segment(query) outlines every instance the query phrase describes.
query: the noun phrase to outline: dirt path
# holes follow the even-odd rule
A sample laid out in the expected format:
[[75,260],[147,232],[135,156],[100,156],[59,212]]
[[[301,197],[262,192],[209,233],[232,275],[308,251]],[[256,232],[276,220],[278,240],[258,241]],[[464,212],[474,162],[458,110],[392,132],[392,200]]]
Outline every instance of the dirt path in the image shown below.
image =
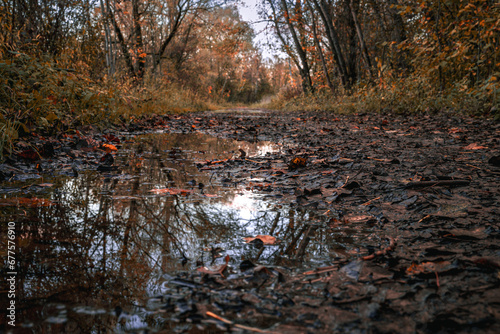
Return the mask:
[[[284,276],[280,269],[264,274],[254,272],[252,278],[259,282],[250,284],[219,281],[223,288],[244,289],[245,293],[227,292],[231,295],[221,310],[227,318],[260,327],[264,324],[251,318],[265,318],[268,325],[279,322],[272,330],[279,332],[330,332],[335,329],[344,332],[500,332],[500,309],[499,186],[500,169],[498,163],[500,132],[499,124],[488,120],[464,119],[450,115],[395,117],[380,115],[336,116],[306,113],[280,114],[257,111],[243,114],[205,114],[178,119],[173,122],[173,128],[190,128],[240,140],[268,140],[282,144],[281,155],[256,160],[243,157],[222,164],[225,169],[237,175],[239,170],[250,171],[262,179],[261,184],[252,186],[269,195],[281,196],[298,207],[311,208],[330,218],[327,223],[304,230],[302,240],[310,239],[312,244],[319,230],[334,234],[352,235],[357,248],[350,250],[350,254],[333,253],[331,266],[318,268],[311,264],[310,271]],[[235,312],[234,302],[242,309]],[[358,235],[364,230],[364,239]]]
[[[499,182],[500,126],[498,122],[445,115],[433,116],[400,116],[378,115],[336,116],[318,113],[278,113],[261,110],[241,110],[177,116],[161,117],[140,121],[125,130],[142,131],[154,128],[169,132],[202,132],[221,137],[249,141],[271,141],[280,145],[280,151],[252,158],[243,149],[230,159],[200,162],[198,168],[210,171],[218,171],[217,175],[265,197],[276,199],[294,208],[315,213],[288,229],[287,235],[274,235],[285,244],[276,262],[261,267],[259,259],[232,259],[229,267],[219,268],[223,275],[208,271],[189,271],[172,276],[168,283],[171,293],[162,297],[162,312],[167,312],[172,327],[194,333],[199,330],[220,329],[297,333],[359,332],[364,333],[496,333],[500,332],[500,259]],[[326,263],[304,263],[311,245],[317,245],[329,239],[328,247],[315,247],[314,252],[325,252]],[[271,241],[262,238],[259,248]],[[269,226],[269,235],[273,237],[274,227]]]

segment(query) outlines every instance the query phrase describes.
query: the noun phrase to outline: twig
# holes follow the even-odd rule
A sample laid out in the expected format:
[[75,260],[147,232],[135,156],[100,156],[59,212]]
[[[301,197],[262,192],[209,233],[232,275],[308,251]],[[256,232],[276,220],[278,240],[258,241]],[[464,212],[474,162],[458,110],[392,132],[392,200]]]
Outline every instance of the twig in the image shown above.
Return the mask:
[[349,179],[349,175],[348,175],[345,182],[340,188],[344,188],[346,185]]
[[404,188],[409,189],[422,188],[436,186],[465,186],[470,184],[470,180],[438,180],[434,181],[424,181],[410,182],[404,186],[406,187]]
[[391,160],[385,159],[380,159],[371,157],[367,157],[367,159],[374,160],[380,162],[388,162]]
[[417,223],[417,224],[420,223],[425,220],[431,217],[431,215],[426,215],[426,216],[420,219]]
[[313,275],[330,272],[336,270],[338,270],[338,265],[334,265],[332,266],[322,267],[302,273],[303,276]]
[[271,334],[276,332],[269,331],[265,330],[262,330],[258,328],[246,326],[238,324],[235,324],[234,322],[222,317],[215,314],[207,310],[206,315],[214,318],[227,324],[241,329],[255,332],[260,333],[267,333]]
[[390,243],[388,247],[382,250],[380,250],[370,255],[362,257],[361,259],[367,261],[365,260],[370,260],[375,258],[376,257],[381,255],[385,255],[388,252],[393,250],[396,244],[394,239],[391,237],[389,237],[390,241]]
[[380,196],[378,197],[377,197],[369,201],[362,204],[361,205],[367,206],[371,204],[372,202],[377,200],[381,198]]

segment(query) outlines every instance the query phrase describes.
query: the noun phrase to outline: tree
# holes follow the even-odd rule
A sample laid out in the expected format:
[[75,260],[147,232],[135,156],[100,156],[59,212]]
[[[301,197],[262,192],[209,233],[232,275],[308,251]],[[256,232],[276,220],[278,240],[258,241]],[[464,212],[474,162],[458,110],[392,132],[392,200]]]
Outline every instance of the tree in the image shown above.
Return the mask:
[[[283,45],[286,52],[294,62],[299,70],[302,80],[302,84],[304,92],[314,92],[314,89],[311,77],[308,55],[308,39],[306,36],[304,17],[305,13],[303,9],[301,0],[296,0],[294,4],[290,4],[285,0],[275,1],[277,0],[266,0],[271,10],[270,16],[273,23],[276,34]],[[292,47],[289,42],[290,38],[292,43]]]

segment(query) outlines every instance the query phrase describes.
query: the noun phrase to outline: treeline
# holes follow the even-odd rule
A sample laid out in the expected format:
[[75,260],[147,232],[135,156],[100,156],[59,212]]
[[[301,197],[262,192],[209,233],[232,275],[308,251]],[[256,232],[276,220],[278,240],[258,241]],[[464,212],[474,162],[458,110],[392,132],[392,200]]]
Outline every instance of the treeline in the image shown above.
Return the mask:
[[129,122],[142,115],[206,110],[234,103],[252,103],[273,92],[272,66],[265,62],[253,42],[254,32],[250,25],[242,20],[234,3],[216,0],[3,0],[0,3],[0,155],[12,152],[14,142],[21,136],[33,133],[49,135],[77,129],[88,124],[107,126],[113,123]]
[[255,102],[270,89],[261,56],[252,41],[254,33],[249,24],[241,20],[235,6],[225,6],[216,0],[29,0],[5,0],[0,4],[1,36],[1,55],[8,58],[8,51],[39,57],[49,55],[62,66],[74,69],[80,73],[86,72],[91,80],[129,79],[133,85],[173,82],[197,92],[202,96],[223,101]]
[[[379,110],[390,109],[428,110],[445,108],[459,110],[486,112],[497,110],[499,102],[500,50],[500,3],[495,0],[412,0],[408,1],[394,0],[264,0],[262,11],[264,17],[268,19],[283,49],[296,66],[305,93],[313,93],[328,90],[334,96],[342,96],[344,102],[362,101],[366,107]],[[323,101],[331,103],[331,98]]]
[[0,131],[0,152],[16,135],[49,128],[55,131],[74,128],[80,125],[120,117],[126,120],[138,114],[202,110],[226,103],[252,103],[277,92],[271,106],[279,108],[322,109],[340,111],[394,111],[411,112],[445,110],[498,115],[500,64],[500,4],[493,0],[258,0],[262,20],[268,22],[268,32],[273,35],[284,57],[265,61],[253,41],[255,34],[251,26],[240,18],[233,0],[1,0],[0,5]]

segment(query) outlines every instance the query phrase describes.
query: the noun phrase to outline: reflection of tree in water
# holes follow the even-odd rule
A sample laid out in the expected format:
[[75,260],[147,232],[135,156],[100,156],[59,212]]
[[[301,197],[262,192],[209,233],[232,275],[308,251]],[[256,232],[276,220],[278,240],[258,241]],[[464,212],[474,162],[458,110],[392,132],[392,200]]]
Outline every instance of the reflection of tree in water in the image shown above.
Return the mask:
[[[158,196],[149,192],[153,188],[189,187],[186,182],[193,180],[209,185],[210,174],[199,172],[191,160],[199,158],[200,138],[177,135],[166,138],[154,136],[139,140],[131,149],[116,159],[120,171],[107,174],[83,173],[77,178],[57,179],[50,199],[58,205],[30,209],[14,214],[12,208],[2,208],[5,217],[18,222],[17,231],[19,238],[19,283],[20,319],[33,319],[37,330],[43,331],[48,324],[41,321],[50,316],[58,316],[60,310],[50,310],[49,304],[55,302],[71,305],[89,305],[109,310],[118,306],[131,311],[133,305],[144,305],[148,297],[156,293],[163,273],[172,274],[179,270],[221,262],[223,253],[230,255],[235,266],[242,260],[247,259],[267,264],[294,265],[323,253],[329,255],[334,237],[320,228],[322,220],[309,211],[285,207],[281,208],[264,201],[256,201],[250,212],[243,216],[240,210],[231,206],[237,194],[225,188],[220,193],[221,198],[205,198],[195,186],[190,196]],[[99,323],[90,316],[79,316],[69,311],[60,317],[67,320],[60,328],[61,332],[73,331],[76,327],[83,332],[100,331],[114,327],[114,317],[99,316]],[[234,151],[240,146],[212,139],[203,159],[220,158],[222,152]],[[282,241],[276,245],[260,247],[243,243],[242,237],[264,234],[276,236]],[[220,191],[216,186],[209,186],[210,192]]]
[[[187,198],[152,196],[149,190],[155,187],[181,187],[194,176],[198,182],[208,183],[209,174],[201,174],[189,159],[194,157],[186,152],[186,137],[179,135],[177,139],[158,139],[142,142],[124,156],[116,158],[122,173],[109,174],[81,173],[80,177],[72,179],[66,178],[55,179],[55,191],[49,196],[57,205],[16,211],[12,208],[2,208],[2,215],[6,220],[18,222],[16,226],[20,249],[18,256],[18,278],[19,316],[21,320],[32,320],[37,331],[56,330],[43,320],[51,317],[65,323],[57,325],[60,332],[73,332],[76,327],[83,332],[100,331],[105,327],[113,326],[111,320],[96,322],[90,317],[80,317],[67,310],[49,307],[51,303],[87,305],[109,309],[143,303],[148,294],[148,288],[155,285],[155,273],[171,272],[182,269],[183,257],[194,259],[200,256],[203,248],[218,239],[227,237],[237,227],[226,225],[222,214],[207,214],[203,204],[196,205]],[[212,140],[209,149],[229,151],[236,147]],[[218,202],[231,200],[234,195],[226,191]],[[200,150],[200,138],[193,138],[190,145]],[[184,149],[171,149],[182,144]],[[214,159],[218,153],[210,151]]]

